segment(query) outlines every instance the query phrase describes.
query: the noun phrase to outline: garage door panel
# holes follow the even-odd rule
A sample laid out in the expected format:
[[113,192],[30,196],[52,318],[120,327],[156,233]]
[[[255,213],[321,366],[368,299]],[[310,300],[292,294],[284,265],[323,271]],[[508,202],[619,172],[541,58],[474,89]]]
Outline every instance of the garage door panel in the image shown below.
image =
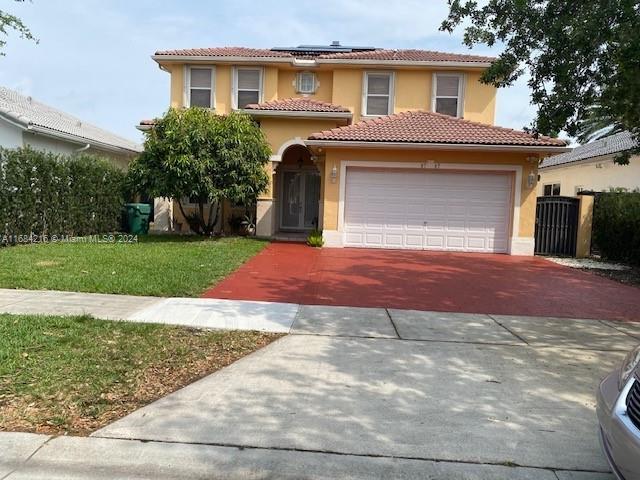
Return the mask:
[[384,238],[384,244],[389,247],[402,248],[404,245],[404,234],[397,234],[385,233]]
[[406,247],[416,249],[420,249],[424,248],[424,242],[425,238],[423,234],[418,235],[409,233],[405,237],[405,243]]
[[364,241],[365,245],[370,246],[383,246],[383,241],[384,235],[381,233],[370,232],[366,232],[364,236]]
[[477,237],[467,236],[467,245],[468,249],[478,250],[482,251],[488,249],[488,239],[484,237]]
[[426,237],[425,247],[431,249],[442,249],[444,248],[445,240],[444,236],[440,236],[430,235],[428,234]]
[[446,248],[450,250],[464,250],[465,246],[465,236],[447,235],[446,240]]
[[359,169],[347,169],[345,205],[345,245],[350,246],[492,252],[507,252],[511,193],[510,178],[506,175],[456,172],[390,171]]

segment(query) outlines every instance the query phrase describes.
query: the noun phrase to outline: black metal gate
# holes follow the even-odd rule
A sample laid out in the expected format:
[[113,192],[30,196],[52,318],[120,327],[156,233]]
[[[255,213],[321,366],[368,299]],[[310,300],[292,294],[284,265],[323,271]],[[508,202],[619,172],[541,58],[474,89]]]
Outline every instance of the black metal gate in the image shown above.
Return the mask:
[[571,197],[554,196],[537,197],[535,236],[535,254],[545,255],[575,256],[576,252],[578,221],[579,199]]

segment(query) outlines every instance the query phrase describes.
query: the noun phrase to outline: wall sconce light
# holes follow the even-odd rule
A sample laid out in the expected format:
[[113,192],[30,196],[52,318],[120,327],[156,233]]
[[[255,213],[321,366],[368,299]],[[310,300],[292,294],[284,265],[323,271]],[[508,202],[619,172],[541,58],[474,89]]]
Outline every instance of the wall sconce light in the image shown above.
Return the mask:
[[528,188],[533,188],[536,182],[537,178],[536,174],[534,172],[530,172],[527,177],[527,184]]
[[331,181],[331,183],[336,183],[338,172],[336,165],[333,165],[333,166],[330,173]]

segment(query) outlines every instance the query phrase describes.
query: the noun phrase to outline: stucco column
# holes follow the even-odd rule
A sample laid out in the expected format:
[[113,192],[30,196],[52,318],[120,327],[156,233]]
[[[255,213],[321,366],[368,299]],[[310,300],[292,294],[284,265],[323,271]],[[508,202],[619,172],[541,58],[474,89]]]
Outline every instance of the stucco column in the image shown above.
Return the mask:
[[576,251],[576,258],[584,258],[590,256],[593,218],[594,197],[590,195],[581,195],[578,197],[580,200],[578,218],[578,225]]
[[[537,180],[537,160],[527,160],[523,165],[520,181],[520,203],[517,213],[518,228],[511,238],[509,253],[512,255],[523,256],[533,256],[535,249],[535,216],[537,200],[536,192]],[[514,220],[515,222],[516,211],[514,208]],[[529,181],[531,177],[535,180],[533,182]],[[516,183],[518,176],[516,173]]]
[[274,210],[273,193],[274,177],[275,173],[274,162],[269,162],[265,168],[267,172],[269,180],[269,184],[265,192],[257,199],[256,210],[256,236],[260,237],[269,238],[273,236],[275,232],[275,218],[276,218]]
[[323,227],[322,229],[324,242],[326,247],[342,247],[342,232],[339,231],[339,202],[340,182],[345,181],[341,178],[340,169],[340,162],[336,157],[333,152],[329,151],[325,155],[323,181],[322,209]]

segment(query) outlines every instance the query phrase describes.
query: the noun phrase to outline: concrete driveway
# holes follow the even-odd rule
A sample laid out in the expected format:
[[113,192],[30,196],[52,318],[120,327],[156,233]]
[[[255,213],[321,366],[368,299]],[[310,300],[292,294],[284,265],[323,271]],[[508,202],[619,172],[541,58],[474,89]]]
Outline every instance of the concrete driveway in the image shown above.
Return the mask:
[[517,315],[527,315],[640,321],[640,288],[624,285],[596,275],[556,264],[539,257],[423,251],[361,249],[314,249],[303,244],[272,243],[233,274],[204,294],[205,297],[237,300],[257,300],[312,305],[333,305],[409,309],[432,311]]
[[[630,348],[640,342],[640,326],[599,321],[435,313],[399,310],[310,307],[301,307],[292,334],[222,370],[152,404],[94,433],[92,441],[108,442],[94,449],[112,448],[126,459],[132,472],[157,472],[184,450],[189,459],[185,472],[220,472],[216,477],[183,476],[187,478],[332,478],[580,479],[589,480],[611,478],[597,442],[593,395],[599,379],[615,367]],[[82,450],[77,441],[56,439],[43,447],[31,461],[33,476],[37,470],[39,455],[45,464],[54,457],[78,468],[91,451]],[[145,453],[157,455],[159,466],[154,466]]]

